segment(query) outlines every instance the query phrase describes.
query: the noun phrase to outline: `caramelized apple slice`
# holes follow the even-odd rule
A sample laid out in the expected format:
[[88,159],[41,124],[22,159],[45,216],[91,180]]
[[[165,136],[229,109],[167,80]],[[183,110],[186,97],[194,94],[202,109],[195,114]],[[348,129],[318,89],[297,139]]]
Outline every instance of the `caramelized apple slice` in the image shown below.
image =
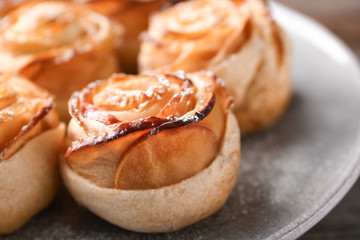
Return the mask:
[[[76,151],[67,158],[67,161],[71,168],[76,171],[81,175],[103,187],[113,187],[114,171],[118,165],[119,159],[128,148],[142,135],[144,134],[144,131],[140,132],[135,132],[131,134],[126,135],[126,137],[121,137],[112,141],[110,141],[94,147],[87,147]],[[103,149],[105,147],[107,149],[105,153]],[[96,141],[94,138],[94,145]]]
[[170,185],[179,182],[196,174],[208,166],[216,155],[218,146],[218,142],[217,138],[211,130],[199,124],[194,124],[189,125],[178,128],[166,130],[152,136],[146,136],[141,140],[133,145],[125,154],[117,169],[115,176],[115,187],[122,189],[152,189]]

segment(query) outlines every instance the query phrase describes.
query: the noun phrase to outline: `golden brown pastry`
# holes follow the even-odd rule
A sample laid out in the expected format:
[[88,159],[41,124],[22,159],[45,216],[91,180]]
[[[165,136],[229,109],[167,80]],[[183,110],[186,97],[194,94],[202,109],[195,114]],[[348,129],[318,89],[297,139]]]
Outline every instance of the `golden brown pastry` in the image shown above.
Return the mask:
[[165,3],[170,1],[168,0],[74,0],[72,1],[86,3],[93,9],[107,16],[115,22],[124,26],[124,39],[119,49],[119,60],[125,72],[132,73],[137,73],[137,57],[139,50],[139,34],[147,29],[148,23],[148,19],[151,13],[161,7]]
[[63,139],[65,128],[64,124],[60,123],[56,112],[53,106],[53,98],[44,90],[36,86],[28,80],[12,75],[0,75],[0,188],[0,234],[7,234],[16,230],[26,223],[31,217],[48,205],[55,195],[59,179],[57,165],[58,167],[58,155]]
[[72,118],[68,130],[68,148],[61,168],[64,182],[77,201],[101,217],[114,224],[127,229],[143,232],[165,232],[177,230],[208,216],[216,211],[224,204],[236,181],[240,156],[240,139],[237,123],[230,109],[232,102],[222,86],[222,82],[209,72],[199,72],[186,75],[183,71],[164,74],[151,74],[135,76],[121,75],[113,75],[109,80],[94,82],[80,92],[76,92],[69,101],[69,108]]
[[189,72],[204,69],[209,69],[225,81],[228,92],[234,99],[234,111],[237,117],[242,134],[266,128],[271,125],[282,115],[291,95],[290,72],[290,48],[288,40],[284,32],[272,19],[266,1],[260,0],[193,0],[177,4],[153,15],[149,24],[149,29],[144,36],[139,57],[139,67],[142,72],[150,70],[162,71],[167,70],[183,70]]
[[50,2],[31,3],[20,7],[1,20],[0,25],[0,72],[11,72],[23,75],[56,95],[56,101],[62,118],[66,119],[68,115],[67,110],[67,101],[73,91],[80,89],[90,82],[100,78],[107,77],[118,70],[118,65],[115,54],[115,31],[112,24],[106,17],[95,12],[82,5],[54,1]]

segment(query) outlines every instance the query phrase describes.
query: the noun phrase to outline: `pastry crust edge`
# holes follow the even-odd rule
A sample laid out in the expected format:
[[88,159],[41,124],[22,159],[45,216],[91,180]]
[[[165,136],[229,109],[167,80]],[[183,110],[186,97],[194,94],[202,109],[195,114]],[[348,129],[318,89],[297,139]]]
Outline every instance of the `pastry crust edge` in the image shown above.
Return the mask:
[[65,130],[65,124],[60,123],[58,127],[46,131],[27,142],[24,146],[8,159],[4,160],[0,163],[0,235],[12,233],[20,228],[36,214],[48,205],[52,201],[56,194],[59,182],[58,163],[58,154],[62,146]]

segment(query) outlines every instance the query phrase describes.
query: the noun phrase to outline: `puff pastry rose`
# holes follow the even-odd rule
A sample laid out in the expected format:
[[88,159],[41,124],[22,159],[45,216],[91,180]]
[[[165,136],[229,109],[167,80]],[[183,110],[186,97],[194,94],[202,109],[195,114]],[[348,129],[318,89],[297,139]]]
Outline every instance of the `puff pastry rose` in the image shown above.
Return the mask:
[[120,23],[124,28],[124,38],[119,49],[119,59],[125,72],[133,73],[137,73],[137,56],[139,52],[139,34],[147,29],[148,23],[148,18],[152,12],[156,10],[165,3],[170,1],[168,0],[93,0],[74,0],[72,1],[86,3],[93,9],[107,16],[116,23]]
[[236,181],[238,171],[240,143],[239,131],[235,118],[230,110],[232,102],[219,80],[210,72],[199,72],[186,75],[183,71],[164,74],[149,74],[136,76],[114,75],[109,80],[94,82],[80,92],[76,92],[69,101],[69,107],[72,118],[68,130],[68,148],[62,166],[62,175],[66,185],[77,201],[101,217],[114,224],[127,229],[143,232],[161,232],[174,231],[210,215],[216,211],[224,204]]
[[24,224],[34,215],[50,203],[56,193],[58,181],[58,156],[65,130],[65,126],[59,122],[58,116],[53,107],[53,98],[44,90],[36,86],[31,82],[17,76],[7,75],[0,75],[0,191],[0,234],[8,234],[18,229]]
[[50,2],[45,1],[26,4],[15,10],[0,21],[0,72],[11,72],[23,75],[56,95],[57,106],[63,119],[67,117],[67,101],[73,91],[80,89],[89,83],[97,79],[107,77],[118,70],[118,65],[115,54],[115,37],[116,33],[110,21],[106,17],[95,12],[82,5],[56,1]]
[[290,72],[290,51],[289,42],[285,34],[279,26],[275,23],[270,14],[266,1],[258,0],[194,0],[177,4],[153,15],[150,22],[148,31],[144,36],[139,58],[140,71],[155,70],[159,71],[170,70],[196,71],[200,69],[209,69],[224,80],[228,91],[234,99],[234,111],[237,117],[242,134],[266,128],[274,123],[283,113],[291,95]]

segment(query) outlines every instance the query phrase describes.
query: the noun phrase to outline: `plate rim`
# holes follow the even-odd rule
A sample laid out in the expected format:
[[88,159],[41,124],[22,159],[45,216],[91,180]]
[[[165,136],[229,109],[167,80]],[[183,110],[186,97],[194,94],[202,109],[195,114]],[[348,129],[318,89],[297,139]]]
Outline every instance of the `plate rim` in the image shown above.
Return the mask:
[[[319,202],[310,209],[306,211],[299,217],[289,223],[266,238],[267,239],[295,239],[301,236],[315,225],[321,220],[344,198],[346,194],[352,187],[360,176],[360,121],[357,127],[357,137],[355,146],[359,146],[352,149],[354,156],[348,156],[354,158],[353,165],[347,167],[345,171],[341,174],[342,179],[336,182],[332,188],[321,198]],[[332,39],[337,46],[342,50],[349,59],[349,63],[354,65],[354,70],[357,67],[354,79],[358,79],[360,84],[360,64],[358,59],[352,50],[337,36],[324,26],[315,20],[293,9],[275,1],[270,1],[270,6],[272,13],[277,12],[286,12],[304,25],[309,25],[318,31],[329,39]],[[277,21],[280,26],[282,22]]]

